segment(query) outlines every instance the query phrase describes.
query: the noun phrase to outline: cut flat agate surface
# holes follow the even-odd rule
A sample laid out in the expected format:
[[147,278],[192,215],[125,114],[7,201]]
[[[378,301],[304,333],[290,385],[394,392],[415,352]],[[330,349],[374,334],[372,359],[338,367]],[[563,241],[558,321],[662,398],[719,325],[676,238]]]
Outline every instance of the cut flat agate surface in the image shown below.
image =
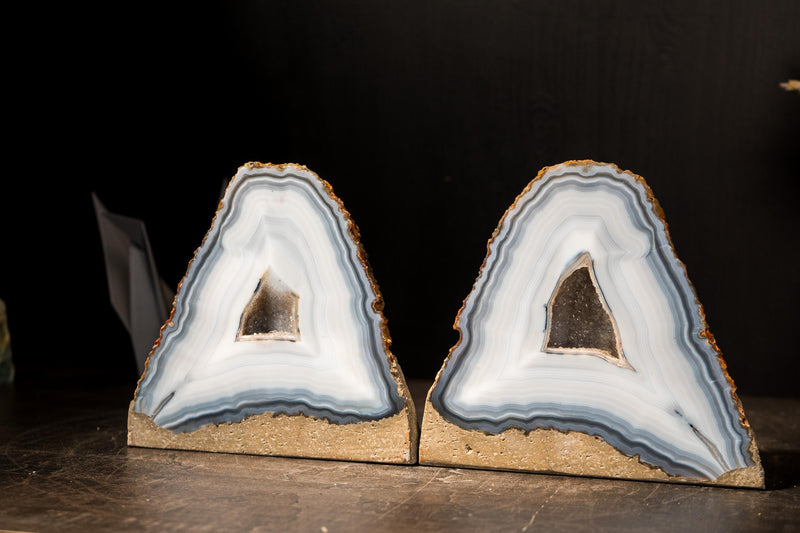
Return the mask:
[[482,269],[454,324],[460,335],[428,395],[424,413],[420,449],[420,463],[739,486],[763,487],[764,479],[755,441],[684,267],[675,254],[660,207],[643,179],[610,165],[581,160],[546,168],[529,184],[506,213],[492,237]]
[[358,240],[358,231],[328,183],[302,166],[248,163],[231,180],[212,225],[180,285],[172,313],[150,355],[129,413],[129,444],[138,446],[399,463],[415,463],[418,433],[413,403],[396,359],[389,350],[390,339],[382,311],[382,300]]

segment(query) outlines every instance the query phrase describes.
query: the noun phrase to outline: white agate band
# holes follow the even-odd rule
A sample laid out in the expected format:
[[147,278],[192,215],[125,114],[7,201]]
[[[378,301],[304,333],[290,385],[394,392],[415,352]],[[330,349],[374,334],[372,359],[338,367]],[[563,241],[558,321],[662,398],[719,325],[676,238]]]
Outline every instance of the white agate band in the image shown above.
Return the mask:
[[[546,428],[597,435],[622,453],[659,468],[671,475],[712,480],[729,471],[752,466],[751,435],[742,423],[739,406],[715,345],[709,339],[703,313],[683,266],[675,254],[659,208],[643,179],[609,165],[580,161],[548,168],[524,190],[502,219],[491,241],[482,270],[455,323],[461,335],[430,394],[430,401],[444,419],[463,428],[496,434],[514,426],[525,431]],[[626,364],[618,364],[589,350],[547,350],[548,305],[562,277],[583,256],[591,258],[596,283],[613,320]]]
[[[238,422],[250,415],[268,412],[317,416],[338,424],[379,419],[399,413],[404,404],[390,369],[390,355],[376,288],[355,237],[357,231],[340,201],[333,196],[330,186],[304,167],[293,165],[246,165],[232,179],[209,232],[195,256],[179,289],[172,316],[154,349],[136,395],[134,411],[150,416],[158,426],[176,431],[191,431],[209,423]],[[293,330],[249,334],[241,329],[243,314],[255,298],[262,279],[296,306]]]

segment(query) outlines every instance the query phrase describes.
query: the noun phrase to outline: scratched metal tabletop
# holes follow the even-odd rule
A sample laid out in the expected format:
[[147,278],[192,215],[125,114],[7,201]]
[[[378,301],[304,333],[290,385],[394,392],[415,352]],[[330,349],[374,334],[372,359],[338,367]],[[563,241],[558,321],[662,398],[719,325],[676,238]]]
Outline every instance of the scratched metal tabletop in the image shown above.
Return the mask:
[[[767,490],[734,489],[467,469],[405,466],[130,448],[126,446],[126,410],[133,393],[133,384],[112,385],[95,376],[47,380],[0,387],[0,529],[24,531],[307,531],[311,532],[370,531],[800,531],[800,399],[742,397],[747,416],[756,433],[767,477]],[[411,381],[417,405],[421,405],[429,382]]]

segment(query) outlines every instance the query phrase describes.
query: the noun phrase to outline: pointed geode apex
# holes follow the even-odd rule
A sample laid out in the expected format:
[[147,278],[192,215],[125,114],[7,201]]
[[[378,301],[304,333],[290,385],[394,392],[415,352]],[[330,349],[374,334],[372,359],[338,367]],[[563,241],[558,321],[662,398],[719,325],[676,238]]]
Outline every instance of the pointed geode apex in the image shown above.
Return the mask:
[[543,169],[505,213],[488,244],[488,252],[476,281],[453,325],[460,334],[427,396],[419,449],[420,463],[660,481],[763,488],[764,478],[755,439],[683,264],[676,256],[661,209],[643,178],[612,165],[586,161],[574,161]]
[[129,410],[128,443],[133,446],[394,463],[416,463],[418,431],[414,406],[398,362],[389,349],[391,341],[382,311],[383,302],[359,241],[359,232],[329,184],[303,166],[249,163],[240,168],[227,187],[211,227],[197,251],[179,288],[172,311],[150,355]]

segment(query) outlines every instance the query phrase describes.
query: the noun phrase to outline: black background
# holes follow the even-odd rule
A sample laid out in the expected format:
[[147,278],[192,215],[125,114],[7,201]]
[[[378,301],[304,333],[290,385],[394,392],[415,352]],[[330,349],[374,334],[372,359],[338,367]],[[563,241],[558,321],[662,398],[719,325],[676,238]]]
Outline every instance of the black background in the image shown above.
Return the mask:
[[51,371],[96,373],[104,379],[135,382],[137,375],[127,334],[109,304],[100,242],[89,193],[94,190],[111,211],[145,220],[160,274],[174,288],[210,225],[223,183],[246,161],[303,163],[330,183],[355,220],[384,298],[394,350],[408,378],[433,378],[457,336],[451,325],[479,270],[491,232],[518,193],[545,166],[585,158],[614,163],[645,177],[663,207],[679,257],[684,261],[739,391],[747,394],[796,395],[799,370],[797,341],[798,183],[800,176],[800,95],[782,90],[778,83],[800,76],[800,3],[790,0],[769,2],[499,1],[374,2],[333,2],[107,3],[104,7],[32,5],[6,19],[18,32],[8,55],[6,115],[8,173],[3,177],[0,297],[7,302],[15,361],[21,380]]

